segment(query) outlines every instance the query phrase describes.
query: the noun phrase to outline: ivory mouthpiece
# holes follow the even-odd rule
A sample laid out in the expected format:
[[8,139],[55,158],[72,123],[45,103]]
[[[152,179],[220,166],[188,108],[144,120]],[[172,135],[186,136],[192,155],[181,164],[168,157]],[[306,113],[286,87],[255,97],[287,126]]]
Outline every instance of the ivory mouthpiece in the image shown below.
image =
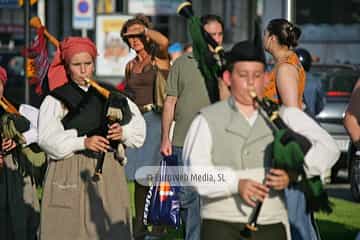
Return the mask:
[[221,46],[217,46],[214,51],[216,52],[214,53],[218,53],[224,50],[225,49]]
[[182,9],[187,6],[192,6],[192,3],[187,1],[184,2],[178,6],[177,10],[177,14],[179,14]]
[[252,87],[249,91],[249,93],[252,98],[256,98],[257,96],[256,92],[254,87]]
[[88,78],[84,78],[84,81],[88,84],[90,84],[91,80]]

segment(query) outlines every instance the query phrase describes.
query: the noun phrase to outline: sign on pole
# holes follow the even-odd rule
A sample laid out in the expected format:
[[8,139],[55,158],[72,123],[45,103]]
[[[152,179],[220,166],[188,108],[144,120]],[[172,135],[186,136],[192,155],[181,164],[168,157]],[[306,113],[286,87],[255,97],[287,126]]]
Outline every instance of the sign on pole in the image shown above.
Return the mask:
[[94,4],[93,0],[73,0],[73,28],[76,29],[93,29],[94,27]]

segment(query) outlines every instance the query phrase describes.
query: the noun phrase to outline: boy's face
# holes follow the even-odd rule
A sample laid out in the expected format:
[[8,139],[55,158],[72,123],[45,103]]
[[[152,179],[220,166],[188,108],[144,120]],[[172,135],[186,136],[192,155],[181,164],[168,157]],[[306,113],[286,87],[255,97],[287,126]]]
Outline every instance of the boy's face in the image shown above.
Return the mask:
[[230,86],[232,95],[234,96],[238,103],[245,105],[253,105],[253,100],[250,94],[250,90],[254,90],[259,98],[262,98],[263,93],[264,89],[264,71],[265,67],[263,63],[255,61],[239,61],[234,64],[233,71],[230,73],[228,83]]

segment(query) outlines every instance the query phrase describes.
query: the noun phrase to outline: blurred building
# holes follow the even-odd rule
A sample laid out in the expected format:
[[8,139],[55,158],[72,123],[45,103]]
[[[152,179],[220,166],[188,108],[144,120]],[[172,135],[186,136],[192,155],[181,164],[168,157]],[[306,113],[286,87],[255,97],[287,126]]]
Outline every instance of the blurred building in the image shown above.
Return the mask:
[[[249,26],[254,18],[256,10],[256,1],[248,0],[225,0],[221,1],[215,0],[198,0],[193,2],[193,9],[196,16],[211,13],[223,17],[225,25],[225,39],[227,43],[230,43],[248,38],[252,30]],[[136,11],[130,7],[137,4],[144,4],[144,10],[148,11],[150,7],[145,5],[155,1],[155,4],[162,5],[172,2],[174,9],[167,9],[166,14],[162,8],[157,9],[149,15],[156,28],[168,36],[171,41],[188,42],[190,39],[186,29],[186,20],[182,17],[176,14],[176,8],[182,0],[165,1],[161,0],[150,1],[138,0],[98,0],[94,2],[97,14],[110,13],[136,14],[140,11],[138,7]],[[81,31],[72,29],[73,0],[64,0],[60,1],[54,0],[38,0],[32,7],[31,12],[31,16],[40,14],[49,32],[59,39],[69,35],[81,35]],[[10,7],[2,6],[0,10],[0,41],[8,37],[4,35],[5,31],[11,31],[11,33],[16,35],[15,39],[18,39],[20,45],[22,38],[24,21],[23,12],[23,8],[18,7],[16,4],[18,0],[0,0],[0,7],[2,1],[15,3]],[[87,32],[89,37],[94,38],[94,29]]]
[[[219,15],[223,18],[225,27],[225,48],[228,48],[235,42],[250,38],[252,35],[254,19],[259,16],[264,27],[271,18],[287,17],[288,13],[287,7],[289,2],[294,2],[294,15],[293,19],[303,30],[301,45],[320,57],[321,62],[346,62],[360,63],[360,0],[354,0],[340,1],[336,0],[249,0],[197,0],[192,2],[195,15],[199,16],[210,13]],[[156,29],[168,36],[171,42],[189,43],[191,40],[187,31],[186,20],[176,14],[176,7],[184,0],[155,0],[151,1],[145,0],[94,0],[95,14],[135,14],[139,12],[145,12],[151,19]],[[82,35],[81,30],[73,29],[72,23],[73,7],[73,0],[38,0],[31,7],[30,16],[40,15],[49,32],[60,40],[69,35]],[[0,0],[0,52],[19,51],[24,45],[24,10],[17,5],[18,0]],[[95,40],[96,29],[86,30],[87,36]],[[54,47],[49,45],[49,53],[54,52]],[[32,37],[36,34],[32,30]],[[91,1],[89,0],[77,0],[81,1]]]
[[[325,63],[344,63],[346,62],[360,64],[360,0],[354,0],[341,1],[335,0],[319,0],[315,1],[311,0],[293,0],[295,9],[294,14],[294,21],[302,30],[302,35],[300,39],[300,43],[301,47],[307,48],[311,53],[320,57],[320,62]],[[288,0],[263,0],[263,21],[265,25],[272,18],[286,17],[287,12],[286,8]]]

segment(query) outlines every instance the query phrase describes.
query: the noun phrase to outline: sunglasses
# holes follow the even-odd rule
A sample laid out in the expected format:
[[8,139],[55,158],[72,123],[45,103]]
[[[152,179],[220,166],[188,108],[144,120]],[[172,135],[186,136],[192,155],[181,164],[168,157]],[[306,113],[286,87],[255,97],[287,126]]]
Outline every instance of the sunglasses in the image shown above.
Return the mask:
[[124,36],[124,39],[137,38],[143,38],[144,36],[144,34],[142,33],[140,34],[131,34]]

